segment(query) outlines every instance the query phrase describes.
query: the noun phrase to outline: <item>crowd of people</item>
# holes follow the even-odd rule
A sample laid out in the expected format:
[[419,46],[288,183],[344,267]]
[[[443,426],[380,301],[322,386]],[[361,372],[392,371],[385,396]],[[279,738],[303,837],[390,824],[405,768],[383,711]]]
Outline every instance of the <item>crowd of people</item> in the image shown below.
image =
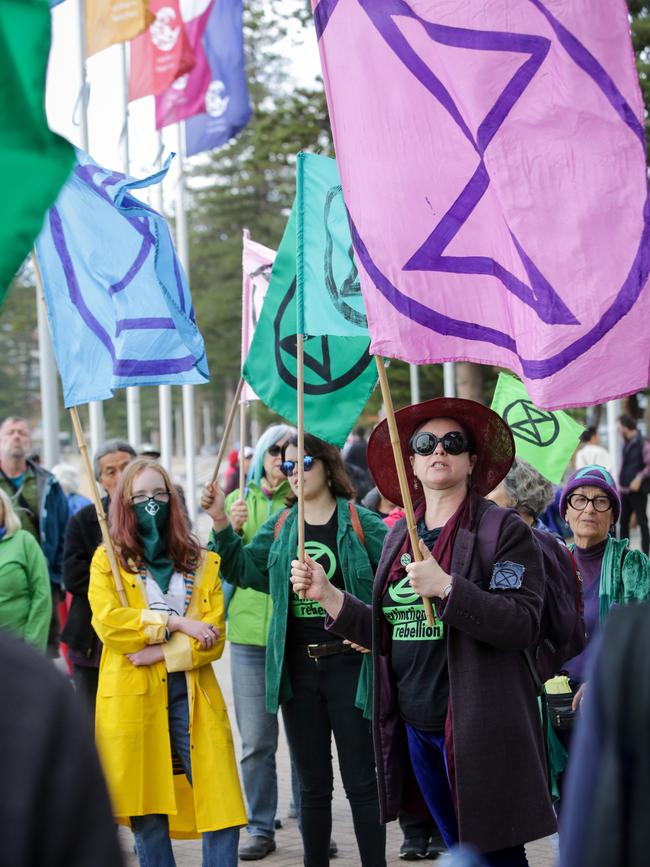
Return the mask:
[[[474,401],[438,398],[398,410],[395,417],[416,521],[410,528],[386,420],[369,434],[357,427],[344,452],[306,433],[303,463],[304,556],[299,557],[298,442],[295,428],[273,423],[243,456],[245,488],[237,487],[239,454],[231,455],[223,478],[202,488],[201,506],[213,526],[204,546],[191,528],[182,492],[155,457],[139,455],[126,440],[107,440],[94,457],[95,478],[103,491],[111,544],[105,545],[94,505],[84,501],[74,466],[60,465],[53,474],[32,460],[29,424],[14,416],[0,424],[0,628],[46,656],[64,653],[77,699],[57,685],[38,687],[52,706],[54,730],[77,711],[79,755],[60,771],[70,791],[85,783],[94,804],[79,807],[88,829],[75,823],[71,836],[92,832],[105,851],[92,859],[92,843],[70,848],[69,864],[120,864],[108,803],[115,822],[131,826],[140,865],[174,866],[171,838],[202,836],[203,867],[231,867],[239,861],[262,860],[276,850],[278,714],[281,710],[292,766],[292,806],[302,836],[305,867],[324,867],[336,853],[331,806],[334,783],[333,740],[362,867],[386,865],[386,823],[398,818],[403,834],[401,859],[435,858],[449,848],[468,864],[526,867],[526,843],[559,832],[562,867],[600,864],[641,865],[645,830],[634,827],[650,791],[640,772],[650,761],[641,738],[647,705],[627,671],[642,679],[645,662],[621,664],[643,648],[650,583],[647,495],[650,488],[650,448],[630,415],[619,417],[622,446],[618,479],[595,430],[589,428],[559,491],[516,454],[511,430],[497,414]],[[48,683],[44,664],[5,637],[0,643],[0,667]],[[221,657],[227,638],[240,754],[236,756],[228,714],[212,663]],[[36,724],[22,733],[12,714],[24,713],[32,690],[11,676],[6,736],[43,738]],[[35,754],[22,782],[22,803],[32,804],[43,758]],[[638,714],[621,719],[610,678],[619,671],[618,701],[640,701]],[[83,720],[93,721],[101,774]],[[632,519],[640,531],[640,549],[628,542]],[[16,852],[27,851],[28,842],[16,836]],[[632,605],[640,611],[633,617],[617,610]],[[16,854],[15,865],[36,863]],[[633,798],[620,789],[629,778]]]

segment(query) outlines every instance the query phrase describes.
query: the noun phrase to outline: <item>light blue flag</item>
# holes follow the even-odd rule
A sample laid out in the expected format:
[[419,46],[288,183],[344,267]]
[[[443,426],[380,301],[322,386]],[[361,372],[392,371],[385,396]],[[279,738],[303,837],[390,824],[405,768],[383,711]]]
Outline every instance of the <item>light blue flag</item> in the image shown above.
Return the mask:
[[160,182],[166,174],[173,155],[169,157],[161,171],[141,181],[97,166],[88,155],[77,149],[77,165],[53,206],[49,210],[36,245],[56,357],[62,381],[66,407],[111,397],[116,388],[143,385],[206,383],[209,375],[203,339],[197,327],[186,277],[177,257],[165,218],[133,196],[131,191]]
[[357,268],[355,262],[346,206],[343,198],[341,181],[336,161],[327,157],[299,152],[297,159],[297,238],[296,274],[297,282],[298,328],[311,337],[324,335],[369,338],[366,315]]

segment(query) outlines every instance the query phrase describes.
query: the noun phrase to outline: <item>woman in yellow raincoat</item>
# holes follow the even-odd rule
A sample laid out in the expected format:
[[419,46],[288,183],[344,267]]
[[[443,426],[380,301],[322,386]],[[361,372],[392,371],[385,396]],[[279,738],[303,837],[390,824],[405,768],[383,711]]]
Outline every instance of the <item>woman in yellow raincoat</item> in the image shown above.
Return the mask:
[[164,469],[157,462],[143,458],[132,462],[125,470],[110,509],[111,536],[116,546],[128,608],[121,604],[104,547],[100,547],[92,560],[89,591],[94,627],[104,646],[100,667],[96,717],[96,736],[117,819],[132,825],[140,865],[175,866],[169,837],[203,836],[203,867],[236,867],[239,829],[246,821],[227,712],[211,663],[222,655],[224,643],[224,603],[218,573],[219,557],[204,551],[192,534],[175,489]]

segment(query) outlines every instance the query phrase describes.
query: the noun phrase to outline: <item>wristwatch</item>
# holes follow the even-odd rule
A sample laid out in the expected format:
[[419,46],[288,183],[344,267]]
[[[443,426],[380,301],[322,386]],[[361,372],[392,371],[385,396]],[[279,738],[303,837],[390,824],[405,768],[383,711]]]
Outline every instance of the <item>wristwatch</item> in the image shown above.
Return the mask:
[[446,599],[450,593],[452,588],[452,584],[451,582],[445,586],[440,596],[441,599]]

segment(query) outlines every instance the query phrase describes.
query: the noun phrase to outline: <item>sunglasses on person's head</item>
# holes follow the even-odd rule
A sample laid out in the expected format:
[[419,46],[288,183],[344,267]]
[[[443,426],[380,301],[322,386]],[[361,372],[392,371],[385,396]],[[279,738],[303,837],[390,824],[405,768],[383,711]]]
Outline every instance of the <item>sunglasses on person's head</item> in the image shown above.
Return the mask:
[[[285,460],[280,465],[281,472],[288,477],[292,475],[297,466],[297,461]],[[304,471],[307,472],[311,470],[314,466],[315,458],[306,454],[303,459],[303,463]]]
[[460,431],[452,431],[445,433],[442,437],[438,437],[432,433],[424,431],[414,433],[410,441],[410,445],[412,452],[419,455],[426,456],[431,455],[435,450],[440,442],[445,452],[451,455],[459,455],[470,450],[470,442],[466,435]]
[[282,446],[278,444],[273,444],[275,445],[270,446],[267,450],[268,455],[275,457],[280,456],[282,452]]

